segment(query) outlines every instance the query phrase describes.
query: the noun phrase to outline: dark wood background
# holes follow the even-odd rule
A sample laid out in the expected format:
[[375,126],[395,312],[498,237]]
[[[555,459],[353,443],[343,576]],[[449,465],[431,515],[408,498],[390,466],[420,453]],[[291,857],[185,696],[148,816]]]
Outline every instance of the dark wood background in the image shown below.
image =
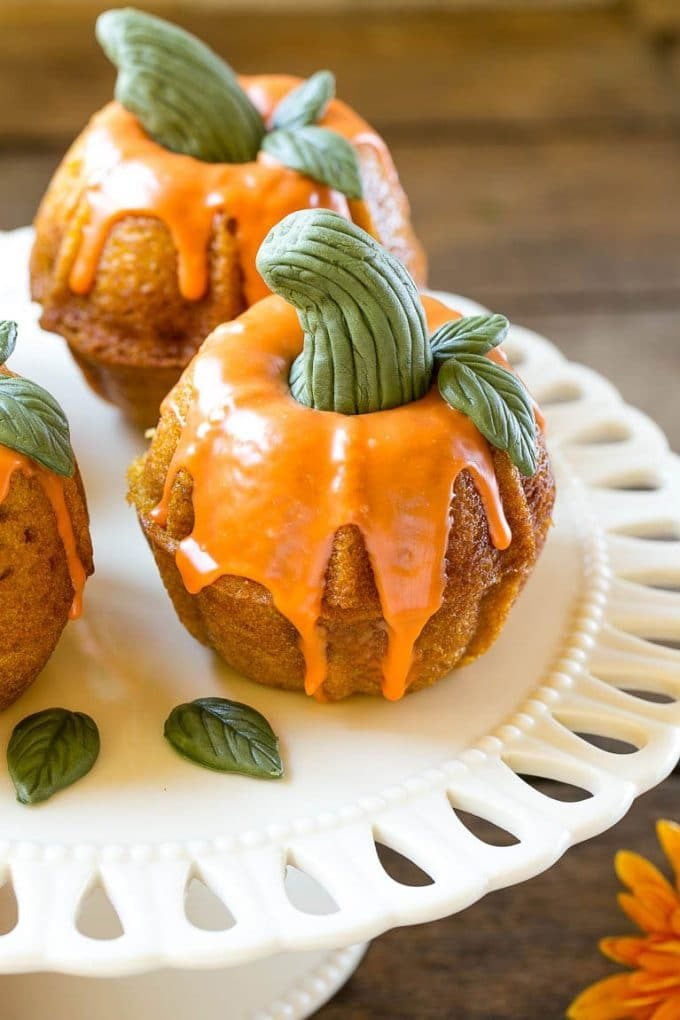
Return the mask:
[[[340,95],[357,106],[388,139],[412,203],[414,219],[430,254],[432,285],[463,292],[554,339],[571,359],[582,360],[612,378],[627,399],[653,415],[680,449],[680,59],[677,0],[631,0],[595,10],[461,13],[374,13],[366,15],[231,15],[164,4],[161,10],[200,34],[242,71],[285,70],[304,74],[326,65],[337,73]],[[680,819],[680,778],[676,776],[639,801],[618,828],[569,852],[550,872],[530,883],[494,894],[452,919],[390,933],[377,940],[354,979],[318,1016],[324,1020],[427,1020],[432,1017],[471,1020],[557,1020],[576,991],[614,968],[597,957],[597,938],[629,928],[616,909],[612,854],[620,845],[655,855],[653,822],[659,815]],[[0,228],[28,223],[59,155],[90,113],[110,97],[114,75],[92,39],[91,24],[97,3],[0,3]],[[395,874],[408,881],[409,868],[392,858]]]

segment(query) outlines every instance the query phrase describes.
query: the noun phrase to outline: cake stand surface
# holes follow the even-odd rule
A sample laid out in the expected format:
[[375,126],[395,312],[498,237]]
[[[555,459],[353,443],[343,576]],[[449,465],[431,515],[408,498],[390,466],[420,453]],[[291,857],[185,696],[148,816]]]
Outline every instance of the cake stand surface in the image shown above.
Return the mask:
[[[125,468],[145,443],[84,386],[61,341],[41,332],[27,295],[26,268],[31,232],[0,234],[0,315],[20,321],[20,342],[11,366],[49,387],[66,408],[90,503],[97,572],[87,588],[85,617],[67,630],[52,660],[30,692],[0,718],[2,746],[20,717],[57,704],[91,713],[103,737],[101,758],[88,778],[36,809],[17,804],[6,770],[0,770],[0,878],[10,914],[12,893],[18,905],[18,923],[0,937],[0,973],[56,972],[47,976],[2,978],[10,1020],[36,1015],[41,994],[51,1003],[53,1017],[89,1020],[177,1015],[215,998],[231,1020],[306,1017],[333,993],[358,962],[362,948],[348,949],[397,925],[428,921],[462,909],[495,888],[528,879],[554,863],[568,846],[614,825],[638,794],[666,777],[680,755],[680,628],[680,507],[680,466],[656,426],[626,404],[608,382],[587,368],[570,363],[543,337],[514,326],[504,347],[545,410],[559,489],[555,520],[544,554],[497,644],[484,658],[433,687],[397,704],[358,698],[327,707],[299,696],[262,688],[235,675],[189,637],[177,621],[125,496]],[[216,694],[248,702],[266,715],[280,736],[287,777],[277,783],[201,771],[178,757],[162,738],[164,718],[178,702]],[[433,879],[416,888],[393,881],[381,865],[375,843],[385,844],[411,860]],[[474,835],[459,812],[476,814],[513,834],[514,846],[491,846]],[[522,777],[547,777],[588,791],[587,799],[564,803]],[[600,748],[587,735],[613,737],[626,754]],[[480,306],[449,295],[451,305],[469,313]],[[109,978],[107,992],[82,977]],[[667,696],[664,703],[647,699],[645,692]]]

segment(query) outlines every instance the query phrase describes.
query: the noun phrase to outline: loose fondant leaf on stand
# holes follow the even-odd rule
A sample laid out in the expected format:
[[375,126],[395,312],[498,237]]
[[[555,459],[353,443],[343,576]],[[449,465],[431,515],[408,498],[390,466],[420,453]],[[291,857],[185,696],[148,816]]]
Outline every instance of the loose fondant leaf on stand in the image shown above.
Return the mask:
[[257,255],[257,267],[270,288],[296,308],[304,333],[304,349],[292,367],[290,378],[291,392],[298,401],[321,410],[357,414],[389,409],[422,397],[429,388],[432,375],[432,355],[428,339],[424,311],[416,285],[401,262],[362,229],[333,211],[318,209],[292,213],[269,232]]
[[438,383],[441,394],[448,403],[471,419],[477,428],[492,445],[508,453],[511,460],[525,476],[532,476],[537,469],[536,427],[533,408],[526,390],[518,378],[484,356],[464,353],[450,358],[440,367]]
[[108,10],[98,18],[96,32],[98,40],[118,71],[115,94],[119,102],[137,117],[147,133],[164,148],[210,162],[239,163],[255,160],[265,129],[261,116],[237,80],[232,69],[208,47],[192,35],[162,19],[131,8]]
[[354,199],[362,198],[362,187],[357,154],[351,143],[337,132],[319,126],[309,125],[293,129],[283,129],[275,130],[265,136],[262,143],[262,149],[285,166],[308,176]]
[[57,474],[71,478],[75,470],[75,458],[71,447],[69,425],[62,409],[55,399],[44,389],[32,381],[18,377],[0,376],[0,444],[27,456]]
[[10,775],[15,786],[18,800],[25,804],[34,804],[46,800],[58,791],[71,785],[90,771],[99,755],[100,741],[97,726],[88,715],[59,708],[52,708],[28,716],[15,727],[8,746],[7,757]]
[[4,365],[15,349],[17,334],[17,323],[11,320],[2,320],[0,323],[0,365]]
[[220,698],[204,698],[176,707],[167,719],[164,732],[166,738],[180,754],[202,766],[217,771],[238,773],[263,778],[279,778],[283,773],[277,738],[267,720],[256,710],[244,704]]
[[272,122],[274,129],[293,129],[316,123],[322,118],[335,93],[335,77],[329,70],[322,70],[313,75],[286,95],[276,108]]

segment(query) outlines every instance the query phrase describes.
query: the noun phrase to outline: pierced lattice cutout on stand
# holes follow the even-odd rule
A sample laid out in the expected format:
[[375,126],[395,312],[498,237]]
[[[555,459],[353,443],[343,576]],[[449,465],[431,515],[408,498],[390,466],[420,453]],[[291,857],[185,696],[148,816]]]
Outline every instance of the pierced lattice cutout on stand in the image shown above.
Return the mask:
[[666,704],[676,702],[677,698],[657,690],[648,690],[623,687],[619,688],[631,696],[654,703]]
[[[635,549],[634,542],[655,542],[661,544],[673,544],[680,541],[680,526],[673,520],[633,520],[630,524],[611,529],[610,537],[614,539],[618,536],[630,540],[627,544],[628,551],[635,555]],[[637,550],[639,559],[641,553],[648,552],[650,556],[654,555],[653,550],[643,549],[638,545]],[[610,541],[611,547],[615,548],[614,542]]]
[[124,934],[120,919],[108,895],[102,882],[98,879],[86,892],[79,905],[76,921],[76,929],[83,935],[91,939],[106,941],[118,939]]
[[575,783],[558,780],[545,776],[539,771],[532,773],[524,771],[517,771],[518,777],[532,789],[543,796],[551,800],[566,804],[582,802],[589,799],[593,796],[593,792]]
[[518,369],[522,367],[527,362],[527,354],[523,345],[517,341],[513,335],[509,335],[504,343],[503,348],[510,364],[513,368]]
[[339,909],[338,905],[328,891],[311,875],[302,869],[288,862],[285,873],[284,885],[287,898],[294,909],[302,913],[315,915],[326,916],[337,913]]
[[13,931],[16,927],[18,922],[18,905],[12,881],[8,876],[0,888],[0,937],[7,935]]
[[602,483],[601,488],[605,488],[612,491],[627,492],[654,492],[658,491],[662,488],[663,482],[659,475],[653,473],[648,471],[641,471],[633,475],[629,471],[618,477],[610,477],[607,481]]
[[603,751],[613,754],[629,754],[634,753],[640,749],[636,744],[609,736],[596,733],[585,732],[574,730],[575,735],[580,739]]
[[185,891],[185,912],[187,919],[194,927],[203,931],[214,931],[218,932],[227,931],[234,927],[236,920],[223,902],[203,880],[198,874],[192,873],[188,880]]
[[583,397],[583,390],[581,385],[577,382],[572,380],[565,379],[563,380],[555,380],[551,386],[543,389],[540,403],[543,410],[544,409],[562,404],[572,404]]
[[376,852],[381,865],[386,874],[394,881],[401,885],[409,887],[422,887],[432,885],[433,881],[432,877],[407,856],[382,843],[376,841]]
[[578,446],[595,447],[610,446],[624,443],[630,440],[632,434],[628,426],[625,422],[606,419],[584,424],[578,433],[572,439],[572,444]]
[[516,845],[520,842],[519,838],[510,831],[496,823],[492,822],[473,813],[467,812],[459,808],[454,808],[456,818],[481,842],[491,846],[500,847],[507,847]]

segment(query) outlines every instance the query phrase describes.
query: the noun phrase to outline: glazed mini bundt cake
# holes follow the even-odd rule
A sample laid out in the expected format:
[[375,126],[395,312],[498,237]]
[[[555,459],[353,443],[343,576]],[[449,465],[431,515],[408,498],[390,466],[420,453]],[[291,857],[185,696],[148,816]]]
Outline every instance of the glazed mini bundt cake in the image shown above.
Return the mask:
[[555,487],[534,403],[498,348],[509,326],[501,315],[462,317],[435,299],[421,295],[402,264],[360,228],[329,210],[293,213],[267,235],[257,265],[273,294],[212,332],[166,401],[149,450],[130,470],[130,497],[179,617],[193,635],[219,653],[234,668],[257,682],[335,700],[359,692],[397,698],[431,684],[483,653],[496,638],[517,595],[537,560],[551,519]]
[[118,70],[115,101],[95,115],[58,168],[37,213],[31,266],[32,294],[42,306],[42,326],[63,336],[93,389],[119,406],[130,420],[145,427],[157,421],[160,402],[209,332],[269,292],[255,268],[255,254],[268,231],[289,212],[308,207],[327,207],[358,223],[396,254],[420,283],[424,283],[425,259],[411,228],[408,205],[385,142],[353,111],[334,97],[334,76],[323,70],[304,82],[285,74],[237,78],[226,64],[194,37],[160,19],[128,8],[106,12],[98,21],[97,36]]
[[4,320],[0,325],[0,710],[15,701],[37,677],[52,653],[69,618],[79,616],[85,578],[94,571],[85,494],[70,444],[68,424],[59,405],[47,392],[33,382],[13,375],[4,365],[15,344],[16,324]]

